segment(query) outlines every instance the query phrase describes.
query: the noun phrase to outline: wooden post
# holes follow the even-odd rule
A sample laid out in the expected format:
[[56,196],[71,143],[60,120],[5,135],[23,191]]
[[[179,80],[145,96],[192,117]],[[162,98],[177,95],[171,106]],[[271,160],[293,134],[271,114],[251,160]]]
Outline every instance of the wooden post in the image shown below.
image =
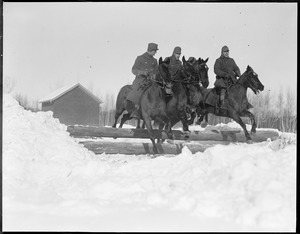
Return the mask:
[[[140,138],[149,139],[149,135],[147,130],[143,129],[135,129],[115,128],[107,127],[73,126],[68,126],[67,130],[71,136],[78,137],[98,137],[121,138]],[[227,141],[231,138],[231,141],[245,142],[246,140],[244,132],[239,129],[225,129],[209,128],[202,131],[191,131],[190,135],[187,140],[184,135],[181,131],[177,130],[173,130],[174,140],[179,140],[202,141]],[[261,142],[266,140],[269,138],[274,141],[279,136],[278,132],[270,130],[258,130],[255,135],[251,136],[254,142]],[[155,128],[154,133],[156,139],[168,139],[166,133]]]
[[[91,141],[87,141],[85,142],[79,142],[82,144],[88,149],[92,151],[96,154],[100,154],[104,153],[109,154],[121,154],[132,155],[149,154],[153,154],[152,143],[140,142],[127,142],[99,141],[95,142]],[[200,142],[194,143],[177,142],[170,144],[168,143],[156,144],[159,154],[180,154],[185,145],[192,153],[200,152],[204,152],[207,148],[217,144],[229,144],[229,142],[221,141],[204,141]]]

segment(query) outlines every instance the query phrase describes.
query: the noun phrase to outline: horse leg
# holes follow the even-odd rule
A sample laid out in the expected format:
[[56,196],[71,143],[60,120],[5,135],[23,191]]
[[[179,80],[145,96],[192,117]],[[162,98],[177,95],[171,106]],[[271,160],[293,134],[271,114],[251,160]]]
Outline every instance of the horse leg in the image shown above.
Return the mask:
[[179,117],[182,123],[184,135],[185,138],[189,138],[189,132],[190,134],[187,120],[187,118],[186,108],[183,107],[183,108],[178,107],[179,115]]
[[[158,128],[159,130],[163,130],[165,125],[165,123],[163,122],[159,122]],[[157,143],[162,143],[165,141],[162,139],[157,139]]]
[[205,120],[201,123],[201,127],[204,128],[208,125],[208,112],[205,112],[204,116],[203,117]]
[[197,113],[193,111],[191,114],[191,118],[192,119],[188,120],[188,125],[190,125],[194,123],[194,120],[197,114],[195,114]]
[[[205,109],[198,107],[197,110],[197,114],[200,116],[197,121],[196,124],[200,125],[203,129],[204,128],[207,126],[208,122],[208,111]],[[205,121],[202,120],[206,119],[205,120]]]
[[231,116],[233,120],[234,120],[242,127],[245,134],[247,144],[248,143],[253,143],[253,142],[248,131],[247,132],[246,126],[237,112],[233,112],[235,113],[231,113]]
[[145,127],[145,121],[143,119],[142,129],[145,129],[146,125]]
[[163,120],[165,124],[165,131],[168,137],[168,138],[173,140],[174,138],[171,127],[172,127],[172,126],[171,122],[168,116],[164,116],[163,119]]
[[251,134],[255,135],[254,134],[256,133],[256,129],[257,125],[256,126],[255,116],[251,112],[246,110],[246,112],[245,110],[242,114],[243,117],[249,117],[252,125],[251,132]]
[[124,108],[120,111],[116,111],[115,116],[115,121],[113,125],[111,126],[114,128],[116,128],[117,122],[118,119],[125,109]]
[[151,119],[148,117],[145,118],[143,114],[143,117],[145,124],[147,128],[148,134],[149,132],[149,137],[153,145],[153,153],[156,154],[158,153],[158,151],[157,147],[155,143],[155,138],[153,134],[153,130],[151,122]]
[[122,118],[120,123],[119,128],[122,128],[123,124],[127,121],[131,119],[130,115],[131,114],[127,113],[125,114],[124,114]]
[[137,120],[137,125],[136,129],[140,129],[140,121],[141,121],[139,117]]

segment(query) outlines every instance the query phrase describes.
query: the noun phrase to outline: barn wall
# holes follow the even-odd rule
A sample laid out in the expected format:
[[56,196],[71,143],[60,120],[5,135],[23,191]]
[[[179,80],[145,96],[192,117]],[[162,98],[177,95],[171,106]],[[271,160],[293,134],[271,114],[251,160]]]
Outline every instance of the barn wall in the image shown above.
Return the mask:
[[54,114],[53,115],[55,118],[59,118],[60,122],[67,125],[76,125],[74,124],[82,125],[99,126],[99,103],[79,87],[76,87],[53,102],[53,110]]

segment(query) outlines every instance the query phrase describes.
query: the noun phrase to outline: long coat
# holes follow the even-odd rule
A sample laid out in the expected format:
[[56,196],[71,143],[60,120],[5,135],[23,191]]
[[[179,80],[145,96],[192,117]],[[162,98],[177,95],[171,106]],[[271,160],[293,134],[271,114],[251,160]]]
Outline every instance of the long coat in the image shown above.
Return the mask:
[[239,67],[237,66],[235,62],[232,58],[221,55],[216,61],[214,65],[214,71],[216,75],[216,80],[214,84],[217,87],[222,87],[226,88],[227,87],[224,81],[224,80],[228,74],[233,81],[234,82],[236,82],[237,78],[236,77],[241,75]]
[[142,85],[146,82],[147,78],[147,76],[149,76],[152,74],[156,73],[156,72],[158,68],[158,64],[157,59],[156,59],[152,56],[146,52],[145,53],[137,57],[134,64],[132,68],[132,72],[135,76],[136,75],[135,79],[132,84],[132,91],[128,94],[127,99],[135,103],[135,104],[139,103],[140,98],[143,92],[141,88]]

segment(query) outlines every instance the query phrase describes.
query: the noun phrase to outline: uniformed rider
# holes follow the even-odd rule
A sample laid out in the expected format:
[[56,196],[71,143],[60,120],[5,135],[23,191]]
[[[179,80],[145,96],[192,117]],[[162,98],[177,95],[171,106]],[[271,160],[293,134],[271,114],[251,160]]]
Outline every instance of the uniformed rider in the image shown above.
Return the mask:
[[221,101],[220,106],[224,105],[225,95],[227,87],[237,82],[237,77],[240,77],[241,75],[239,67],[238,67],[233,59],[229,57],[229,49],[227,46],[223,46],[221,51],[221,55],[216,61],[214,65],[214,72],[216,75],[216,80],[214,84],[216,88],[217,88],[221,89],[220,100]]
[[166,57],[165,60],[167,60],[169,58],[170,60],[169,68],[171,72],[171,75],[174,76],[178,70],[179,70],[182,65],[182,62],[180,61],[181,51],[181,47],[177,46],[176,46],[173,51],[172,55],[169,57]]
[[143,86],[147,81],[148,78],[152,76],[156,73],[158,68],[158,64],[157,59],[154,58],[154,56],[157,52],[159,46],[155,43],[149,43],[148,46],[147,51],[143,54],[137,57],[134,64],[132,68],[132,73],[136,76],[135,79],[132,84],[132,90],[128,95],[126,99],[127,99],[127,105],[129,105],[133,106],[134,103],[134,108],[135,108],[131,115],[131,117],[139,118],[140,98],[143,92]]

